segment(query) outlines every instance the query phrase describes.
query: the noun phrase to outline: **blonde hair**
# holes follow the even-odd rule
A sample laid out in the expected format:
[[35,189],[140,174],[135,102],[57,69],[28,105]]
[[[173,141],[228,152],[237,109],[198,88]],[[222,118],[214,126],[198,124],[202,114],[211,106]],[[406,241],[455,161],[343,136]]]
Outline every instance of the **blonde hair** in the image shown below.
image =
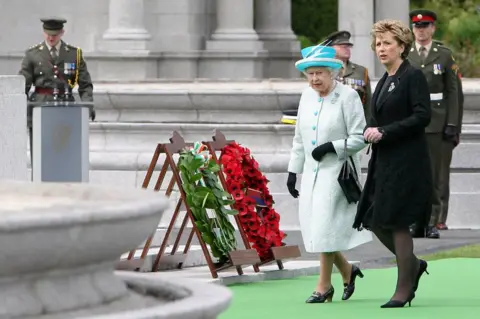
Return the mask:
[[376,40],[379,35],[389,32],[391,33],[399,45],[403,45],[405,48],[401,55],[401,59],[406,59],[408,55],[412,45],[413,41],[413,35],[411,30],[405,24],[398,20],[385,19],[377,22],[372,26],[371,36],[372,40],[371,45],[372,50],[375,51],[376,45]]

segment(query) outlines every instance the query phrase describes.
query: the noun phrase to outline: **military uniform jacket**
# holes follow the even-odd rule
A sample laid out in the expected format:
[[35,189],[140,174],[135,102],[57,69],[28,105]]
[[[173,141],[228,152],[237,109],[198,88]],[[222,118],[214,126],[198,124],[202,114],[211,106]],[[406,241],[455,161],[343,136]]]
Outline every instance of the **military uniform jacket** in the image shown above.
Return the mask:
[[448,48],[437,43],[433,42],[429,52],[422,64],[422,59],[414,44],[408,57],[408,59],[412,65],[420,69],[426,77],[428,83],[431,100],[431,108],[432,114],[430,123],[426,130],[427,133],[439,133],[443,132],[446,125],[450,125],[457,126],[458,131],[459,115],[457,75],[457,66],[453,58],[452,53]]
[[371,99],[372,96],[370,79],[368,73],[368,69],[364,67],[349,61],[346,64],[343,74],[338,80],[344,84],[352,87],[359,95],[363,105],[364,111],[366,117],[370,109]]
[[[21,69],[19,73],[24,76],[26,81],[25,92],[28,93],[32,85],[37,88],[52,89],[56,87],[61,90],[71,90],[78,84],[78,92],[82,101],[93,102],[93,85],[81,50],[62,41],[57,58],[53,59],[47,45],[43,42],[30,48],[26,51],[24,59],[22,60]],[[35,94],[37,101],[43,101],[49,99],[48,95]]]

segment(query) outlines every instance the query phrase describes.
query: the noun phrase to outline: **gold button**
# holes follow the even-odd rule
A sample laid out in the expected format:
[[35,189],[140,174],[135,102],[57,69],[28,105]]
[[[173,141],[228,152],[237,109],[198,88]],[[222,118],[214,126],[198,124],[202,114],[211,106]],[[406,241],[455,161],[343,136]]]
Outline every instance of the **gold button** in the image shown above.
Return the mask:
[[424,68],[425,67],[422,63],[421,67]]

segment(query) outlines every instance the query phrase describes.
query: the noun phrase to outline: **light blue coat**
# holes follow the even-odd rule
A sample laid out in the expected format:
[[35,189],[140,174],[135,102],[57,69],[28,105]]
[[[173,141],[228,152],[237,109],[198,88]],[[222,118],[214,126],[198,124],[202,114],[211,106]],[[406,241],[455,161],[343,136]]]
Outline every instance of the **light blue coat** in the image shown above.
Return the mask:
[[[358,232],[352,228],[356,212],[356,204],[348,204],[337,180],[341,167],[346,156],[352,156],[358,173],[360,173],[360,162],[358,152],[368,145],[364,142],[363,131],[366,125],[363,107],[357,92],[350,87],[337,82],[334,90],[326,97],[322,99],[317,92],[310,87],[304,90],[301,96],[288,171],[297,174],[303,173],[301,184],[299,201],[299,220],[306,251],[311,252],[330,252],[347,250],[372,240],[371,232],[365,231]],[[318,163],[311,155],[314,148],[326,142],[332,142],[336,152],[328,154]],[[347,138],[347,152],[344,151],[344,142]]]

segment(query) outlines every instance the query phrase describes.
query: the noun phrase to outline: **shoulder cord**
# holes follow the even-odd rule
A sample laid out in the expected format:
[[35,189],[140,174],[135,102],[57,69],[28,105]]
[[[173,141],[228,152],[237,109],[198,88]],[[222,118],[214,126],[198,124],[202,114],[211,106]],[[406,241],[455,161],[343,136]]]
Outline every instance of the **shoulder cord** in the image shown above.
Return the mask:
[[81,55],[81,49],[79,48],[77,48],[76,57],[76,64],[75,79],[72,85],[70,78],[69,80],[68,78],[68,83],[71,88],[73,89],[78,82],[79,72],[79,66]]

